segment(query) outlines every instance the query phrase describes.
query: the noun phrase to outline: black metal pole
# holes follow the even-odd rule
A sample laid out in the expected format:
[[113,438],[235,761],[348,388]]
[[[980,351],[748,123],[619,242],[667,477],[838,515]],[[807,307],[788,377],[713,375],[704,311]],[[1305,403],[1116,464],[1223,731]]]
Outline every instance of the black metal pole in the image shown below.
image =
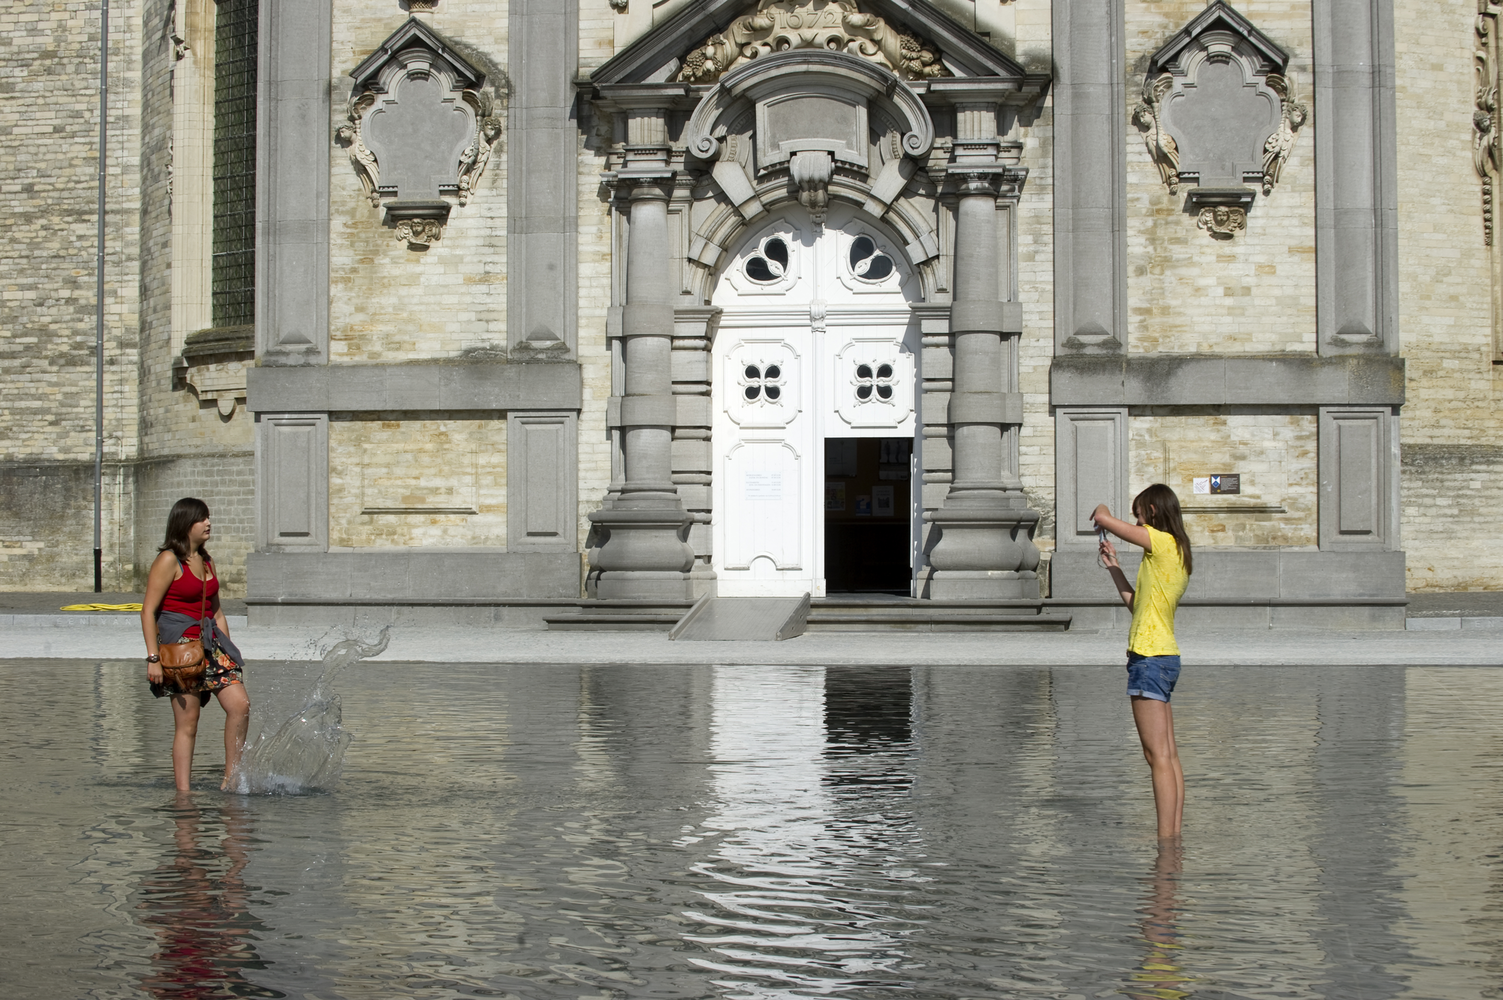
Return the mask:
[[101,0],[101,44],[100,49],[97,238],[96,269],[96,377],[94,499],[94,593],[102,592],[102,464],[104,441],[104,363],[105,353],[104,330],[106,162],[108,42],[108,0]]

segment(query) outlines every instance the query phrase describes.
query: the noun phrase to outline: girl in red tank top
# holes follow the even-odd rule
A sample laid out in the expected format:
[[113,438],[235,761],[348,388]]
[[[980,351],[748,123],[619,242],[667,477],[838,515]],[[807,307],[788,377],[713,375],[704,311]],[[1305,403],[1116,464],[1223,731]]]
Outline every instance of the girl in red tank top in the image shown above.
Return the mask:
[[[201,607],[205,614],[213,615],[218,606],[219,581],[212,568],[212,562],[205,560],[205,571],[210,574],[207,584],[197,578],[189,566],[180,564],[183,573],[167,588],[158,612],[172,612],[199,619]],[[190,625],[183,634],[187,639],[200,639],[200,625]]]
[[[225,771],[221,789],[227,789],[236,778],[248,730],[249,702],[242,679],[243,659],[229,636],[226,620],[219,601],[219,580],[204,546],[212,532],[207,505],[195,498],[183,498],[174,505],[169,515],[165,541],[150,569],[142,606],[142,627],[147,649],[147,678],[156,697],[170,696],[174,713],[173,768],[175,784],[180,791],[189,791],[198,715],[212,693],[225,711]],[[160,644],[200,638],[207,654],[204,678],[191,692],[167,685],[160,663]],[[205,636],[204,617],[211,623]]]

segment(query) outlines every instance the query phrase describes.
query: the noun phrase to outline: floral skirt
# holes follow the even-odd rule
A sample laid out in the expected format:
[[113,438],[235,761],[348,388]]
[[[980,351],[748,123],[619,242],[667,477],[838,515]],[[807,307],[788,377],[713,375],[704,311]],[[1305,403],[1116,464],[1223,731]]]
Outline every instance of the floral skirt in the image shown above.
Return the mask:
[[208,652],[205,671],[200,683],[192,690],[182,690],[175,684],[168,683],[165,678],[162,683],[150,683],[150,690],[155,697],[198,696],[201,707],[206,705],[213,693],[243,682],[243,668],[238,664],[222,649],[216,647]]

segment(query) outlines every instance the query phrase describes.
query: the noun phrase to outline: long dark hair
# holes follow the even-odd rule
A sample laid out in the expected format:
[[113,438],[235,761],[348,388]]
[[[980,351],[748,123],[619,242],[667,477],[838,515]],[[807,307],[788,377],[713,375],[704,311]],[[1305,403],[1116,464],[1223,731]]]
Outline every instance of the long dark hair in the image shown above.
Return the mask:
[[[204,501],[191,497],[186,497],[177,501],[172,507],[168,518],[164,542],[159,548],[159,552],[172,550],[180,563],[186,566],[190,555],[188,541],[189,533],[193,525],[210,517],[209,508]],[[199,551],[205,563],[210,564],[212,560],[206,548],[200,547]]]
[[1193,573],[1193,560],[1190,542],[1183,523],[1182,513],[1177,496],[1171,488],[1160,482],[1147,487],[1135,497],[1132,503],[1132,512],[1141,518],[1146,525],[1169,534],[1175,539],[1183,565],[1188,575]]

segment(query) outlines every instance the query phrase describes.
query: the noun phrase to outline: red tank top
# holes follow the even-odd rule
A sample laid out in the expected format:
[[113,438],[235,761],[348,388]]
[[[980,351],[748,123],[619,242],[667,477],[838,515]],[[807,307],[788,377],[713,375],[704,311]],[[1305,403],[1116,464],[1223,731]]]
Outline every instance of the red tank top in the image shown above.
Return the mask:
[[[183,571],[180,577],[172,582],[164,596],[160,611],[183,614],[198,621],[202,605],[204,615],[212,618],[219,586],[216,574],[205,584],[194,575],[189,566],[179,563]],[[200,628],[196,623],[185,631],[184,636],[190,639],[200,637]],[[212,563],[205,569],[210,572]],[[208,594],[204,598],[205,588]]]

